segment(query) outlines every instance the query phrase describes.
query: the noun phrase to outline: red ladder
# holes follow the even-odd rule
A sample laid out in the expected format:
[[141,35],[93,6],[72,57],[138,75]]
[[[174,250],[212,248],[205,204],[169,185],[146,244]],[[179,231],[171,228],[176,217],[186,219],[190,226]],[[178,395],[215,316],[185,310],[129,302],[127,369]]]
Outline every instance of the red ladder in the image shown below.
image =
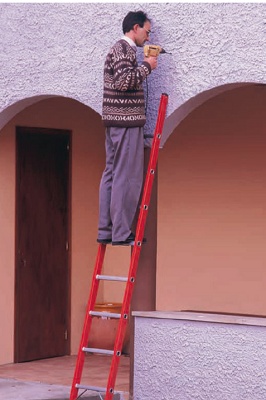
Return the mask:
[[[124,277],[101,275],[102,268],[106,249],[106,245],[99,243],[95,266],[92,281],[92,285],[86,311],[85,319],[76,365],[70,396],[70,400],[77,400],[79,389],[89,390],[98,392],[105,396],[105,400],[112,400],[115,392],[114,389],[119,363],[122,352],[122,348],[128,320],[131,300],[135,283],[139,259],[150,201],[153,182],[155,174],[158,157],[159,148],[166,112],[168,101],[168,94],[162,94],[161,96],[157,120],[153,138],[152,146],[142,197],[139,215],[137,224],[135,240],[132,252],[128,277]],[[105,388],[80,384],[86,353],[98,353],[111,355],[112,359],[107,386],[107,388]],[[89,348],[87,346],[92,319],[93,316],[99,316],[119,319],[119,324],[114,346],[114,350],[109,350]],[[126,282],[126,286],[122,305],[121,314],[93,311],[95,306],[100,280],[117,281]]]

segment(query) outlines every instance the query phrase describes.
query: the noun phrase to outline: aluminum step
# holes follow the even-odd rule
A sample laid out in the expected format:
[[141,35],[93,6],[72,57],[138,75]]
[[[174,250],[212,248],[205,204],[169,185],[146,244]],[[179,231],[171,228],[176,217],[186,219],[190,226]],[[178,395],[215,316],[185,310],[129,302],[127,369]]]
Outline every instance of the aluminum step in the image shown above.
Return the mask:
[[91,311],[88,313],[92,316],[105,317],[109,318],[120,319],[121,315],[122,314],[115,313],[105,312]]
[[81,349],[85,352],[90,353],[96,353],[100,354],[113,355],[114,353],[114,351],[113,350],[109,350],[96,348],[90,348],[84,347]]
[[[96,400],[95,396],[97,396],[97,400],[104,400],[106,396],[106,388],[104,387],[91,386],[87,385],[80,384],[76,384],[75,387],[78,389],[84,390],[88,390],[93,392],[97,392],[98,393],[92,396],[94,397],[90,397],[93,395],[89,395],[89,398],[92,400]],[[119,391],[113,391],[113,400],[121,400],[125,397],[123,397],[123,392]],[[88,398],[85,394],[84,400]],[[82,400],[83,396],[84,395],[79,395],[82,397],[80,397]]]
[[96,275],[96,279],[101,280],[117,281],[126,282],[128,281],[128,278],[126,277],[113,276],[103,275]]
[[92,386],[80,384],[75,384],[76,388],[80,389],[89,390],[97,392],[100,392],[105,394],[106,392],[106,388],[104,387]]

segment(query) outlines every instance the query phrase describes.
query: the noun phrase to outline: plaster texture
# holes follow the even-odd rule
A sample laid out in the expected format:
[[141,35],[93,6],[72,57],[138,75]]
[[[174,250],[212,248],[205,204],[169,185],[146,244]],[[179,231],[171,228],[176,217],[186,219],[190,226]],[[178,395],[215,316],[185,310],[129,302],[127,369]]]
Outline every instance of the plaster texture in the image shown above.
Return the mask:
[[213,318],[213,322],[205,321],[203,315],[203,321],[179,319],[178,315],[183,313],[172,313],[172,317],[143,317],[139,316],[135,318],[134,383],[134,400],[190,400],[194,399],[203,400],[266,400],[266,359],[265,326],[257,326],[218,322],[220,318]]
[[[102,79],[104,59],[109,48],[122,34],[121,23],[128,11],[142,9],[151,17],[153,34],[150,39],[151,43],[160,44],[173,55],[160,55],[159,66],[148,79],[148,88],[146,92],[148,103],[146,130],[151,133],[154,129],[161,92],[169,93],[168,117],[166,122],[162,145],[181,120],[194,108],[208,98],[231,87],[251,83],[266,83],[266,63],[265,59],[266,47],[265,35],[266,31],[266,5],[262,3],[192,3],[134,3],[130,4],[116,3],[75,3],[33,4],[5,3],[0,5],[0,113],[0,129],[18,112],[30,104],[49,96],[63,96],[77,100],[101,114],[102,102]],[[142,49],[138,50],[138,58],[142,59]]]

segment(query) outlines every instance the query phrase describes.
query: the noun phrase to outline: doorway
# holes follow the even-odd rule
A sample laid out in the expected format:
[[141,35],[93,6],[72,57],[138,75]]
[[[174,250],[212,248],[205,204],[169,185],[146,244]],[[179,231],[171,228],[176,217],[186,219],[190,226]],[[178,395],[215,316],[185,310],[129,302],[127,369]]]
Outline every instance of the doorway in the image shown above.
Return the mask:
[[38,128],[16,127],[17,160],[16,185],[16,266],[15,289],[15,362],[22,362],[52,357],[62,356],[68,354],[70,349],[69,326],[70,314],[69,231],[69,183],[70,160],[69,153],[71,132],[63,130]]

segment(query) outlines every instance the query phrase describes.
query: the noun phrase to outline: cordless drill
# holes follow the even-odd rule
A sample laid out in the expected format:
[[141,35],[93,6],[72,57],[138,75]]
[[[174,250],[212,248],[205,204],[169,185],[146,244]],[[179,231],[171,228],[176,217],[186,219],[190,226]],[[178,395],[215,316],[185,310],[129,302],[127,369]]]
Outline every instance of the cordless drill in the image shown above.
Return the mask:
[[149,57],[151,56],[155,57],[159,55],[159,54],[163,54],[165,53],[172,54],[167,52],[160,46],[158,45],[145,45],[144,48],[143,47],[145,57]]

